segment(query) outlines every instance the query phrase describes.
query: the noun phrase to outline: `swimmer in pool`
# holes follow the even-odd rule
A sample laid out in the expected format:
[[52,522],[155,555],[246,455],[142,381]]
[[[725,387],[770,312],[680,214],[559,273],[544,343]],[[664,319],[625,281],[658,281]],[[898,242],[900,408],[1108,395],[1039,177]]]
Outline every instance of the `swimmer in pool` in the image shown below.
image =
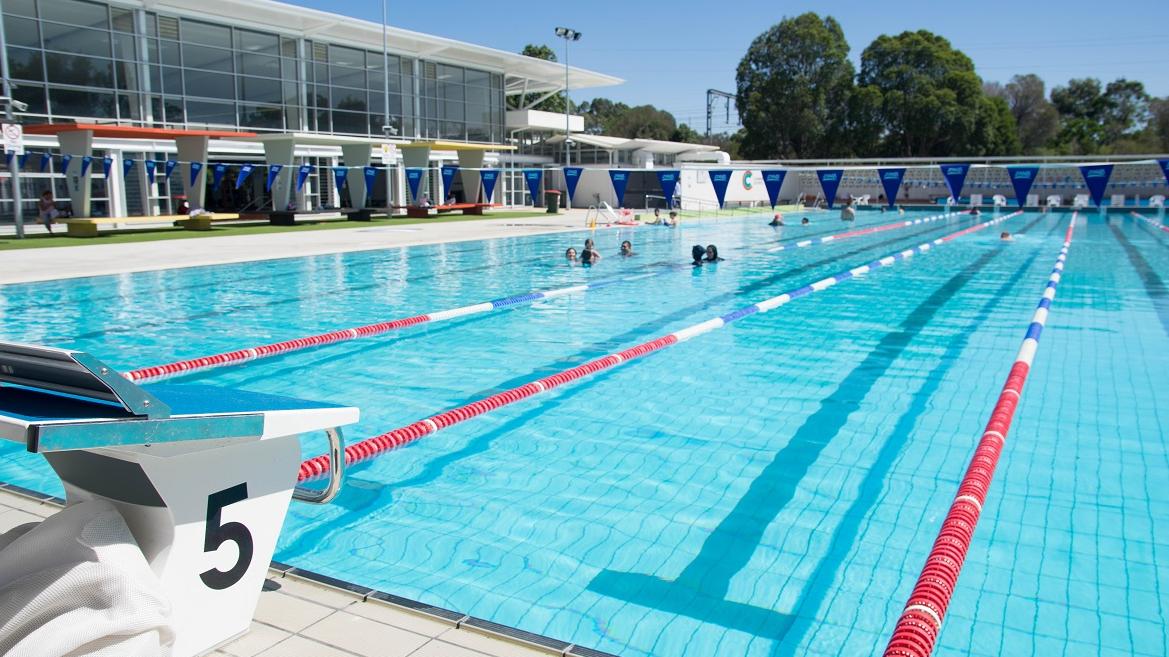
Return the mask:
[[723,258],[719,257],[717,247],[713,243],[706,246],[705,255],[705,262],[716,262],[724,260]]
[[578,261],[577,254],[576,250],[570,246],[565,253],[566,260],[571,263],[574,263]]
[[621,243],[620,250],[620,255],[627,257],[636,255],[637,254],[633,251],[631,241],[626,240]]
[[810,223],[809,219],[807,217],[803,217],[801,221],[801,225],[809,225]]
[[701,267],[703,264],[703,259],[706,253],[706,249],[700,245],[694,245],[692,248],[692,257],[693,259],[692,266],[697,267]]
[[1003,241],[1012,241],[1012,237],[1011,233],[1007,231],[1003,231],[1000,235],[1000,239]]
[[768,225],[774,227],[781,227],[785,225],[783,221],[782,214],[776,213],[771,221]]
[[584,248],[581,253],[581,261],[585,264],[593,264],[601,259],[601,255],[596,251],[593,239],[589,238],[585,242]]

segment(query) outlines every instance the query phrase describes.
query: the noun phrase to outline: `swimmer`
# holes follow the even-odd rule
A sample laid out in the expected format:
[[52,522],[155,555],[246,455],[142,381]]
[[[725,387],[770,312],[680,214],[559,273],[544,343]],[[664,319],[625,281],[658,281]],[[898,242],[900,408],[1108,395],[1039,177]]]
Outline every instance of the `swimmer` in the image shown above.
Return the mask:
[[716,262],[724,260],[723,258],[719,257],[717,248],[714,244],[710,244],[706,247],[705,254],[705,262]]
[[774,227],[780,227],[785,225],[783,221],[782,214],[776,213],[771,221],[768,225]]
[[898,206],[898,214],[902,216],[906,214],[906,212],[904,208],[900,206]]
[[665,225],[672,228],[677,226],[678,222],[678,212],[672,209],[669,213],[668,219],[665,223]]
[[637,254],[633,251],[631,241],[626,240],[621,243],[620,250],[620,255],[627,257],[636,255]]
[[1000,239],[1003,241],[1012,241],[1012,236],[1010,232],[1006,231],[1005,231],[1000,234]]
[[694,245],[692,248],[692,257],[693,259],[692,266],[699,267],[703,265],[703,259],[706,253],[706,249],[700,245]]
[[581,253],[581,262],[585,264],[592,264],[601,259],[601,256],[595,248],[594,239],[588,238]]
[[886,208],[885,206],[881,206],[880,209],[880,213],[882,213],[882,214],[886,212]]
[[973,216],[977,216],[981,215],[981,212],[979,208],[976,207],[971,210],[970,214]]
[[660,214],[660,210],[658,208],[654,208],[653,215],[653,219],[652,224],[662,224],[662,218]]
[[801,225],[809,225],[810,223],[809,219],[807,217],[803,217],[801,221]]
[[578,262],[577,254],[576,250],[570,246],[565,253],[566,260],[571,263]]

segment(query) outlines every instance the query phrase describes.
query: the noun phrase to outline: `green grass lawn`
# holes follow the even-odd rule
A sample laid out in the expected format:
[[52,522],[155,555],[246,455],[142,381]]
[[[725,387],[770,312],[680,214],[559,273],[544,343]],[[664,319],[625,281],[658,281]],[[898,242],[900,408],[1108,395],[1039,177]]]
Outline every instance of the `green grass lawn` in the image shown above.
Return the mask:
[[487,219],[510,219],[533,218],[547,216],[543,211],[500,211],[481,216],[450,214],[427,218],[375,218],[370,222],[354,222],[337,219],[298,223],[294,226],[274,226],[266,224],[238,225],[215,225],[211,231],[189,231],[182,228],[150,228],[135,230],[123,230],[101,233],[98,237],[78,238],[64,236],[65,227],[62,223],[54,228],[59,232],[53,235],[32,235],[20,240],[10,236],[0,237],[0,250],[130,243],[225,236],[352,229],[422,224],[473,221]]

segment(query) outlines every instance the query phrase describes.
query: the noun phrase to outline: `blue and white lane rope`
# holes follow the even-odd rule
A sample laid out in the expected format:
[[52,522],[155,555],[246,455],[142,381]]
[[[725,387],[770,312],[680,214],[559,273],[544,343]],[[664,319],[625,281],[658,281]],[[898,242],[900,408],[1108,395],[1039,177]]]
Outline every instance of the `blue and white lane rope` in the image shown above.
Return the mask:
[[777,252],[795,248],[804,248],[815,245],[892,230],[933,222],[968,213],[968,211],[950,212],[917,219],[894,222],[866,228],[862,228],[842,233],[798,241],[793,244],[783,244],[767,249],[768,252]]
[[[216,368],[233,365],[336,343],[379,335],[420,324],[444,321],[492,311],[498,309],[540,301],[662,275],[680,268],[690,269],[688,265],[671,266],[659,271],[607,279],[556,289],[523,293],[476,304],[397,319],[254,347],[135,369],[124,373],[123,377],[136,382],[152,382]],[[895,229],[932,221],[954,215],[946,214],[917,221],[901,221],[865,229],[854,230],[822,238],[816,243],[821,243]]]
[[[348,465],[367,460],[445,428],[604,370],[612,368],[725,326],[746,316],[775,309],[793,300],[827,288],[856,276],[903,261],[932,248],[1022,214],[1018,211],[956,232],[804,286],[628,348],[455,408],[439,413],[347,446],[343,454]],[[298,476],[299,481],[315,479],[330,471],[329,455],[318,455],[302,462]]]

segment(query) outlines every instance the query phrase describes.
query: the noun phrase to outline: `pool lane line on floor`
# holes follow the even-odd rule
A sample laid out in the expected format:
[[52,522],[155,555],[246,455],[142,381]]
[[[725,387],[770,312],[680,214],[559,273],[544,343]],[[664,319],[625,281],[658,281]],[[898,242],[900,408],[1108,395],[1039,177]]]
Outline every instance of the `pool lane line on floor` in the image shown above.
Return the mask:
[[[548,290],[527,292],[480,303],[350,328],[248,348],[131,370],[123,374],[125,378],[138,383],[152,382],[225,366],[230,366],[341,342],[381,335],[420,324],[437,322],[535,302],[663,275],[681,269],[690,269],[690,264],[667,266],[659,271],[646,272]],[[904,221],[848,231],[834,235],[798,242],[797,246],[827,243],[931,222],[955,216],[955,213],[945,213],[913,221]]]
[[1078,213],[1073,213],[1064,242],[999,396],[916,584],[895,626],[884,657],[929,657],[934,650],[946,611],[953,594],[1011,425],[1057,290],[1072,241]]
[[1134,211],[1129,213],[1134,217],[1143,221],[1155,228],[1164,232],[1169,233],[1169,227],[1144,215]]
[[[909,248],[775,296],[659,337],[627,349],[601,357],[526,384],[484,398],[347,446],[344,451],[347,465],[361,462],[445,428],[521,400],[723,327],[745,317],[777,308],[797,299],[831,287],[839,283],[927,252],[932,248],[1023,214],[1016,211]],[[302,462],[298,476],[299,482],[317,478],[329,471],[329,456],[319,455]]]

